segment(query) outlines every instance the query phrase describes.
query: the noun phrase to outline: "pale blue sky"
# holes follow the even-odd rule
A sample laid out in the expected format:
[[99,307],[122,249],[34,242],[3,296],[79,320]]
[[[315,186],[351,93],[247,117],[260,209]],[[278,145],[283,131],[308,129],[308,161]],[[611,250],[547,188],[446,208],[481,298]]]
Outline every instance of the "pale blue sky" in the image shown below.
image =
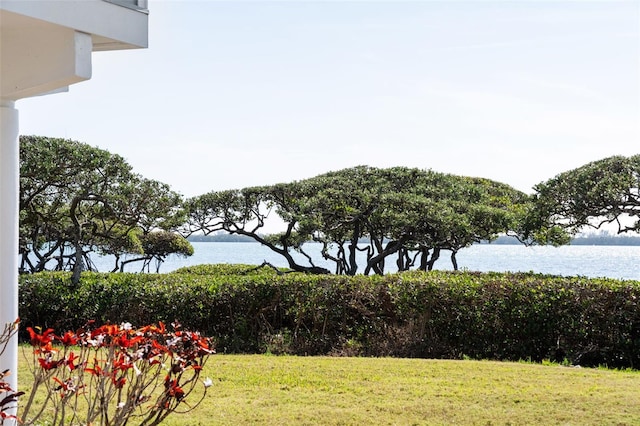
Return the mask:
[[150,0],[150,47],[145,50],[93,53],[93,79],[71,87],[69,93],[19,101],[21,133],[69,138],[105,148],[126,158],[138,173],[167,183],[187,197],[217,190],[290,181],[361,164],[382,167],[401,165],[499,180],[529,193],[533,185],[561,172],[610,155],[640,153],[640,2],[480,1],[372,1],[274,2],[172,1]]

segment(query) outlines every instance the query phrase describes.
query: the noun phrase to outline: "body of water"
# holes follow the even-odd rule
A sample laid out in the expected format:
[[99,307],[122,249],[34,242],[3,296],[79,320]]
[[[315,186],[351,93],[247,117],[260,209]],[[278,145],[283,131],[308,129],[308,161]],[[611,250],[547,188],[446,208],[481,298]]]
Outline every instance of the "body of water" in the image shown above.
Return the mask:
[[[568,276],[605,277],[610,278],[640,280],[640,246],[597,246],[527,247],[520,245],[504,245],[478,244],[460,251],[457,256],[459,269],[472,271],[521,272],[532,272]],[[288,266],[283,258],[260,244],[243,242],[193,242],[195,254],[188,258],[171,256],[161,265],[160,272],[169,272],[185,266],[222,263],[235,264],[253,264],[258,265],[265,261],[277,266]],[[450,252],[444,250],[435,265],[435,269],[451,270]],[[101,272],[113,269],[113,260],[108,258],[93,259]],[[309,243],[304,246],[313,256],[320,252],[320,244]],[[139,272],[142,264],[129,265],[128,272]],[[333,270],[333,263],[319,261],[317,265]],[[389,259],[387,272],[393,272],[395,257]],[[364,266],[364,256],[359,262],[361,273]],[[304,259],[300,254],[295,257],[302,263]],[[320,259],[319,254],[315,258]]]

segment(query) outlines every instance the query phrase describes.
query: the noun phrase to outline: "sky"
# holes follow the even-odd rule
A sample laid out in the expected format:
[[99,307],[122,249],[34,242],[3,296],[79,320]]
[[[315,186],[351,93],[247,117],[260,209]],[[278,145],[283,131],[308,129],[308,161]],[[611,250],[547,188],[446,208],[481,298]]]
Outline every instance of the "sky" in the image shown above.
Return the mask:
[[294,181],[357,165],[380,167],[405,166],[498,180],[530,194],[534,185],[563,172],[608,156],[640,154],[640,1],[631,1],[233,1],[149,0],[149,49],[93,53],[93,79],[71,86],[69,92],[18,101],[21,134],[60,137],[84,142],[123,156],[138,174],[166,183],[186,197],[222,190]]

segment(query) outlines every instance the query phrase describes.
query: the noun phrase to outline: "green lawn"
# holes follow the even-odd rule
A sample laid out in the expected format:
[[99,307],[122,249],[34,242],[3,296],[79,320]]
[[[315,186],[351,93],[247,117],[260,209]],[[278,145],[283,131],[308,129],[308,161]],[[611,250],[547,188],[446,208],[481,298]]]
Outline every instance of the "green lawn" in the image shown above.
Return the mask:
[[[172,425],[414,425],[421,424],[438,425],[640,425],[640,373],[519,363],[379,358],[300,357],[257,355],[215,355],[210,360],[202,377],[210,377],[214,382],[205,401],[194,411],[185,415],[174,414],[165,424]],[[28,383],[26,370],[21,377]]]

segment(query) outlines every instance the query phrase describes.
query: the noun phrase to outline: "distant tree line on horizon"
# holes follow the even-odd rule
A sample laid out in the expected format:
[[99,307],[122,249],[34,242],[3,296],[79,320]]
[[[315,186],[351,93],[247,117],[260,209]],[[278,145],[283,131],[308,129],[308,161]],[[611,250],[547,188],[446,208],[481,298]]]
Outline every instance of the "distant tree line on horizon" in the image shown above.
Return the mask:
[[[45,270],[72,270],[76,282],[81,271],[93,269],[91,253],[114,255],[114,271],[122,270],[125,264],[139,261],[147,271],[155,260],[155,270],[169,254],[190,256],[194,250],[188,240],[201,241],[209,236],[226,241],[252,240],[266,246],[286,259],[291,269],[302,272],[348,274],[382,274],[391,262],[399,271],[413,269],[431,270],[443,251],[448,251],[453,266],[457,268],[456,254],[462,248],[485,241],[503,242],[505,234],[527,245],[582,243],[583,238],[573,238],[586,228],[615,227],[619,234],[640,232],[640,155],[609,157],[563,173],[534,187],[534,194],[526,194],[506,184],[487,179],[455,175],[406,167],[378,168],[361,166],[330,172],[304,180],[273,185],[212,192],[184,200],[167,185],[135,174],[122,157],[77,141],[33,136],[20,136],[20,271],[24,273]],[[303,245],[311,240],[323,245],[322,257],[333,262],[332,272],[317,266]],[[284,223],[284,231],[266,235],[265,226],[274,216]],[[358,265],[356,253],[365,252],[366,263]],[[305,262],[294,260],[293,252],[304,254]],[[615,238],[616,243],[630,241],[640,237]]]
[[[595,235],[577,236],[571,239],[568,245],[583,245],[606,246],[640,246],[640,236],[616,235],[607,234],[605,235]],[[517,238],[508,236],[501,236],[491,242],[482,242],[485,243],[508,245],[518,245],[522,243]]]

